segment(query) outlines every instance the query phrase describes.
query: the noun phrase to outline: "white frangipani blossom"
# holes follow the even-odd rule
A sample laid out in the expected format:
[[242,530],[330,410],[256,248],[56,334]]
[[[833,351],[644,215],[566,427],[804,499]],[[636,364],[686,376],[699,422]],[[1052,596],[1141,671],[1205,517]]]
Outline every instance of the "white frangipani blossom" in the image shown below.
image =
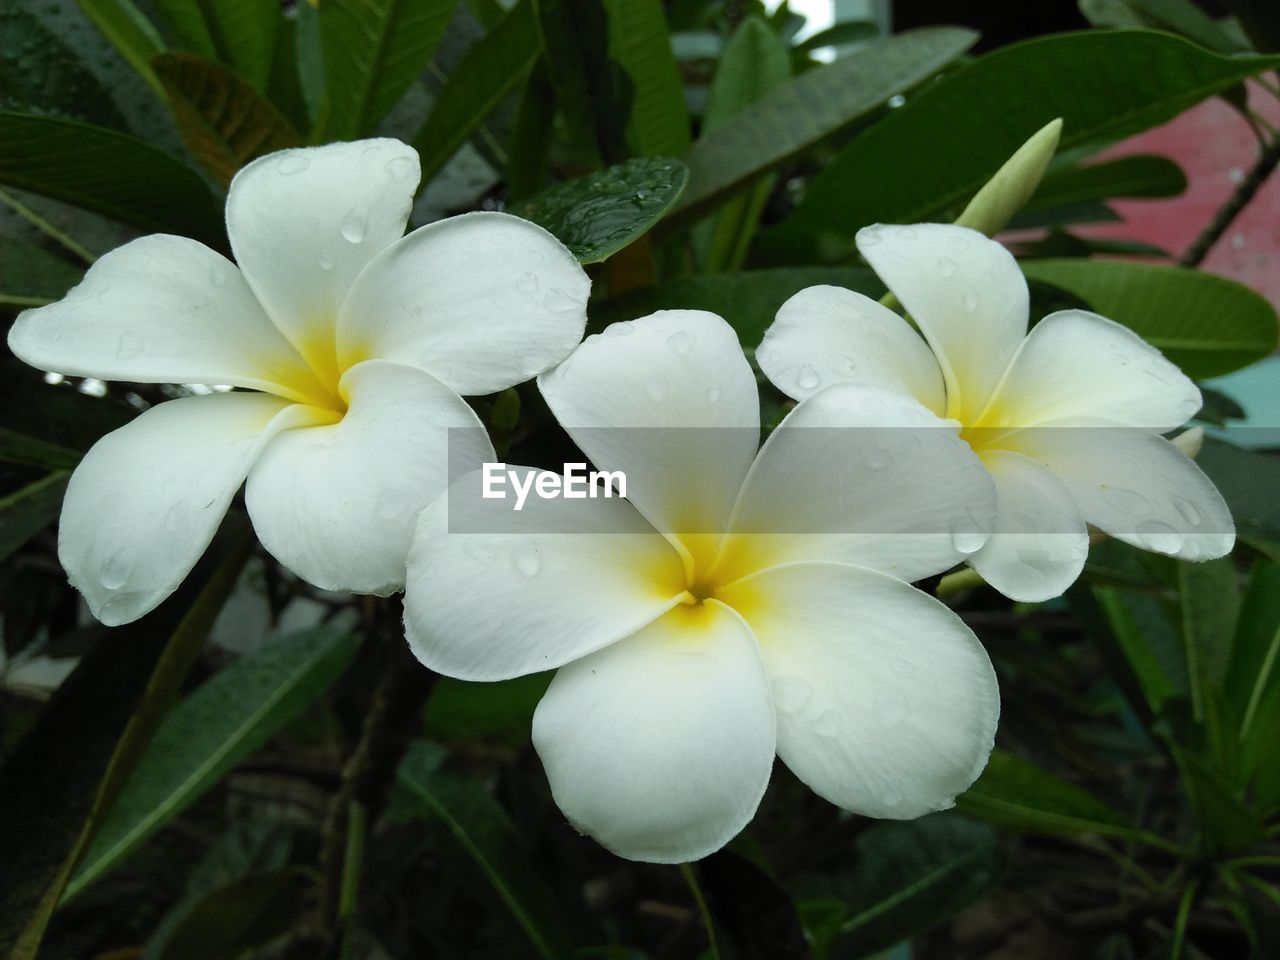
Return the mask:
[[1052,313],[1028,332],[1029,290],[1015,260],[1003,246],[972,230],[947,224],[865,227],[857,236],[858,249],[918,325],[923,339],[897,314],[861,294],[827,285],[805,289],[784,303],[756,353],[761,368],[778,389],[800,401],[832,383],[853,383],[898,391],[954,422],[995,480],[999,505],[993,534],[967,561],[996,589],[1016,600],[1041,601],[1058,595],[1078,578],[1088,551],[1087,523],[1135,546],[1192,561],[1225,556],[1234,544],[1234,528],[1226,503],[1202,470],[1161,434],[1182,425],[1202,405],[1199,390],[1180,370],[1129,329],[1093,313],[1074,309]]
[[572,255],[541,227],[505,214],[475,212],[403,234],[419,178],[418,154],[398,140],[378,139],[277,152],[245,166],[231,183],[225,216],[236,264],[190,238],[165,235],[144,236],[100,258],[63,301],[22,313],[8,335],[12,352],[32,366],[64,374],[132,382],[226,384],[247,389],[181,398],[160,404],[96,443],[70,480],[59,527],[60,561],[96,616],[107,625],[128,622],[150,611],[176,588],[205,549],[236,491],[247,478],[246,503],[261,543],[289,569],[321,588],[383,594],[400,589],[414,518],[447,484],[446,447],[452,431],[455,455],[479,461],[493,456],[481,424],[459,394],[486,394],[528,379],[562,360],[583,335],[589,280]]
[[918,402],[886,391],[845,385],[819,393],[792,411],[759,451],[759,402],[755,380],[731,328],[717,315],[696,311],[664,311],[591,337],[538,383],[553,413],[597,469],[624,473],[628,499],[529,499],[519,513],[505,500],[483,498],[477,476],[463,477],[421,515],[408,562],[406,634],[418,659],[442,673],[473,680],[494,680],[559,668],[533,719],[533,737],[558,804],[572,824],[621,856],[660,863],[693,860],[720,848],[752,818],[769,779],[775,754],[820,795],[845,809],[883,818],[912,818],[946,806],[977,777],[989,754],[999,710],[996,677],[979,641],[951,610],[903,581],[943,571],[961,558],[953,528],[980,542],[994,512],[994,489],[972,452]]

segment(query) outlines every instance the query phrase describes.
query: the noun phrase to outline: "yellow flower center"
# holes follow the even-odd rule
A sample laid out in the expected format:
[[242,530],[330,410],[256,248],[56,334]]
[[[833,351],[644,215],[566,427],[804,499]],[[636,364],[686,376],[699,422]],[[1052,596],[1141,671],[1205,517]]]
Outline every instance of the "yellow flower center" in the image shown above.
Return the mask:
[[335,413],[339,420],[348,411],[349,399],[340,388],[341,375],[353,364],[339,364],[332,324],[316,324],[314,333],[295,346],[303,362],[288,365],[274,372],[273,380],[287,396],[305,404]]

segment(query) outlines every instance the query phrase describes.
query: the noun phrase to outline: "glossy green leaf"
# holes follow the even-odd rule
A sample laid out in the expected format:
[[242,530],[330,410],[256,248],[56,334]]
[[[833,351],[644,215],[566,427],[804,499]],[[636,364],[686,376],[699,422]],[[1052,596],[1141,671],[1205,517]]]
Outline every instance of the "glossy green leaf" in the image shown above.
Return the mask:
[[5,558],[51,522],[58,514],[70,474],[66,471],[54,471],[16,491],[0,498],[0,560]]
[[782,85],[734,117],[733,121],[698,140],[685,158],[690,170],[690,185],[677,210],[688,217],[704,212],[723,197],[882,105],[885,101],[922,81],[965,52],[978,38],[971,30],[942,27],[909,31],[878,42],[833,63],[809,71]]
[[[703,116],[702,133],[706,135],[725,125],[736,115],[788,80],[791,72],[789,51],[762,18],[752,15],[742,22],[726,44],[711,84]],[[693,243],[706,273],[737,269],[744,260],[773,183],[773,176],[765,175],[720,208],[712,217],[695,227]]]
[[275,3],[258,0],[219,0],[215,4],[203,0],[155,0],[158,10],[173,29],[182,48],[234,68],[252,87],[265,92],[272,69],[272,64],[282,11]]
[[1280,461],[1276,457],[1254,452],[1210,438],[1206,440],[1196,461],[1218,488],[1229,506],[1240,539],[1280,545],[1280,499],[1274,492],[1280,489]]
[[208,188],[196,173],[168,155],[131,136],[73,121],[0,110],[0,182],[71,203],[147,230],[176,232],[221,245],[224,237],[221,212]]
[[1097,31],[1034,38],[993,51],[924,90],[852,142],[811,184],[795,216],[771,238],[771,251],[810,239],[808,249],[836,258],[851,250],[856,229],[877,222],[906,223],[937,219],[967,200],[1032,132],[1056,116],[1064,119],[1061,148],[1119,139],[1168,120],[1190,106],[1280,62],[1276,57],[1222,57],[1175,36],[1147,31]]
[[466,140],[530,70],[540,50],[532,0],[522,0],[482,39],[473,46],[448,78],[424,124],[412,142],[421,157],[423,186],[435,177]]
[[250,160],[260,155],[300,144],[301,138],[275,107],[246,82],[213,61],[191,53],[173,53],[156,57],[152,65],[165,91],[184,140],[192,156],[223,184],[229,184],[236,171]]
[[326,690],[353,658],[358,642],[348,635],[328,628],[319,628],[274,639],[260,650],[237,661],[192,693],[166,718],[108,816],[66,893],[70,898],[127,857],[157,831],[219,781],[235,765],[252,754]]
[[991,829],[952,814],[937,814],[916,821],[876,823],[857,837],[855,858],[848,876],[837,879],[831,885],[848,906],[838,934],[829,947],[830,960],[851,960],[872,955],[933,926],[972,903],[999,883],[1005,861]]
[[1082,833],[1097,833],[1131,838],[1139,833],[1124,817],[1090,793],[1007,751],[997,749],[992,754],[985,769],[976,782],[957,799],[957,808],[969,815],[1003,827],[1038,833],[1070,835]]
[[182,586],[154,612],[133,623],[103,634],[60,689],[58,697],[0,769],[0,796],[0,943],[14,945],[8,960],[34,960],[47,923],[87,845],[170,705],[201,648],[250,551],[248,523],[232,519]]
[[735,330],[744,346],[753,347],[759,343],[783,302],[806,287],[824,284],[845,287],[877,298],[884,293],[884,287],[869,269],[849,267],[815,267],[811,268],[788,268],[686,277],[591,305],[592,327],[598,329],[611,322],[632,319],[662,309],[703,309],[722,315]]
[[513,206],[510,212],[539,224],[558,237],[582,263],[603,261],[644,234],[668,212],[679,197],[687,179],[687,170],[679,161],[663,158],[635,158],[625,163],[552,188],[527,201]]
[[151,59],[165,49],[164,41],[149,20],[138,9],[131,0],[77,0],[79,7],[140,77],[159,94],[161,88],[151,69]]
[[323,129],[323,140],[353,139],[371,132],[428,65],[458,0],[331,0],[320,6],[320,25],[328,114]]
[[1277,343],[1277,311],[1262,296],[1235,281],[1185,268],[1119,261],[1069,259],[1024,261],[1023,270],[1029,278],[1056,286],[1084,300],[1095,311],[1132,329],[1194,378],[1214,376],[1244,367],[1274,350]]
[[1228,54],[1237,53],[1243,49],[1219,23],[1191,0],[1124,0],[1132,7],[1151,21],[1154,26],[1183,36],[1209,49]]
[[626,127],[626,138],[632,154],[639,156],[679,156],[689,148],[691,138],[682,81],[675,59],[662,3],[658,0],[605,0],[608,19],[608,46],[610,58],[618,64],[630,79],[631,101]]
[[795,46],[798,51],[810,52],[830,46],[839,46],[866,41],[874,38],[879,35],[879,28],[875,22],[862,20],[845,20],[813,34]]
[[41,305],[61,298],[83,276],[83,269],[57,257],[41,247],[0,235],[0,303],[21,306]]
[[1026,210],[1034,211],[1091,201],[1115,198],[1160,198],[1180,195],[1187,187],[1187,178],[1177,163],[1163,156],[1151,155],[1133,155],[1110,160],[1073,167],[1047,175],[1028,203]]
[[104,88],[74,52],[54,33],[48,29],[34,6],[10,1],[0,15],[0,101],[10,106],[68,116],[107,126],[122,127],[126,125],[108,89]]
[[570,955],[553,908],[520,843],[520,839],[502,808],[479,784],[456,773],[440,769],[439,749],[423,741],[412,743],[399,769],[397,781],[405,799],[402,807],[417,807],[420,812],[439,819],[486,879],[523,930],[536,954],[547,960]]

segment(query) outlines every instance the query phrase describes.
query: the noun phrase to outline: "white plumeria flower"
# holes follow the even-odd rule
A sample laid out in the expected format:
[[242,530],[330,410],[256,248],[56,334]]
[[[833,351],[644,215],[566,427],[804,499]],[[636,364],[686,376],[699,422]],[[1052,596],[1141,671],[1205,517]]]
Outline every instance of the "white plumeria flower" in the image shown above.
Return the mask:
[[[482,498],[476,477],[462,477],[421,516],[409,558],[405,629],[414,652],[427,666],[462,679],[493,680],[560,668],[533,718],[533,738],[559,806],[575,826],[621,856],[660,863],[693,860],[720,848],[751,819],[767,785],[775,753],[821,796],[849,810],[877,817],[912,818],[946,806],[977,777],[989,754],[999,711],[996,678],[981,644],[950,609],[902,581],[939,572],[961,558],[948,531],[957,523],[990,523],[995,492],[976,459],[954,433],[910,398],[846,385],[819,394],[794,410],[759,451],[759,402],[755,380],[731,327],[712,313],[667,310],[595,335],[538,383],[553,413],[599,470],[624,472],[628,499],[531,499],[516,513],[508,501]],[[874,446],[874,455],[854,458],[841,448]]]
[[1029,290],[1017,263],[1003,246],[972,230],[945,224],[866,227],[857,234],[858,249],[918,325],[924,340],[900,316],[861,294],[825,285],[802,290],[783,305],[756,354],[760,367],[781,391],[800,401],[832,382],[850,382],[902,392],[955,423],[994,479],[999,496],[995,532],[967,561],[994,588],[1017,601],[1041,601],[1060,594],[1078,578],[1088,553],[1087,523],[1135,546],[1193,561],[1225,556],[1234,544],[1234,528],[1227,506],[1213,484],[1191,460],[1160,435],[1183,424],[1202,405],[1198,388],[1158,351],[1127,328],[1085,310],[1063,310],[1046,317],[1028,333]]
[[204,551],[236,491],[247,478],[246,503],[261,543],[285,566],[320,588],[386,595],[402,586],[405,559],[416,514],[446,487],[447,428],[456,428],[456,456],[492,457],[482,426],[459,394],[487,394],[527,379],[561,361],[582,337],[590,280],[563,245],[537,225],[497,212],[463,215],[403,234],[420,174],[417,152],[397,140],[379,139],[278,152],[247,165],[230,184],[226,226],[238,265],[192,239],[166,235],[145,236],[101,257],[63,301],[22,313],[8,335],[12,352],[33,366],[63,374],[150,383],[229,384],[255,392],[212,393],[164,402],[96,443],[71,477],[59,525],[59,558],[99,620],[116,625],[146,614],[174,590]]

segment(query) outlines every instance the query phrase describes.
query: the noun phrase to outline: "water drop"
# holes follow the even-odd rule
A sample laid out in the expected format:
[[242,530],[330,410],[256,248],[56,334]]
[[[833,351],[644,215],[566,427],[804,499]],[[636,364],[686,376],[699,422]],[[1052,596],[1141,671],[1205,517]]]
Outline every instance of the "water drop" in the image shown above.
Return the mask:
[[966,555],[974,553],[980,549],[985,541],[982,531],[970,513],[965,516],[957,519],[951,524],[950,533],[953,546],[959,552]]
[[631,335],[634,331],[634,325],[629,321],[611,323],[603,330],[603,336],[613,338]]
[[878,229],[865,229],[859,233],[857,240],[860,247],[868,247],[875,246],[881,243],[883,239]]
[[805,708],[812,698],[813,692],[812,686],[802,678],[792,676],[776,678],[773,683],[774,700],[777,709],[781,712],[791,714],[797,713]]
[[343,220],[340,226],[340,232],[344,239],[353,244],[361,243],[364,239],[367,226],[364,216],[356,210],[351,210]]
[[713,404],[718,402],[721,394],[719,388],[713,386],[708,389],[707,394],[707,398],[708,402]]
[[863,398],[860,403],[860,410],[870,418],[880,418],[884,413],[887,406],[883,398],[875,395],[871,395]]
[[127,360],[141,355],[144,351],[144,341],[135,334],[127,332],[121,332],[117,338],[116,360]]
[[1146,496],[1136,491],[1127,488],[1114,486],[1102,486],[1101,491],[1102,497],[1107,503],[1119,511],[1133,515],[1145,514],[1149,508],[1150,502]]
[[378,498],[375,508],[375,512],[378,519],[383,522],[392,522],[400,517],[402,510],[402,501],[398,496],[391,494],[383,494]]
[[835,737],[840,733],[843,723],[841,715],[836,710],[828,710],[820,715],[814,725],[815,734],[825,737]]
[[969,312],[973,312],[977,310],[979,305],[979,298],[977,293],[974,289],[970,288],[963,293],[962,304],[965,310]]
[[308,158],[298,153],[290,153],[281,158],[277,165],[278,172],[285,175],[291,175],[299,173],[309,168],[310,162]]
[[948,257],[943,257],[938,260],[937,266],[940,273],[944,278],[949,278],[953,276],[957,269],[957,265],[955,261]]
[[1185,522],[1193,526],[1199,525],[1202,519],[1202,514],[1199,508],[1191,501],[1183,497],[1176,495],[1172,495],[1170,499],[1177,512]]
[[125,585],[131,571],[131,566],[126,551],[120,550],[115,553],[104,563],[100,577],[100,582],[103,588],[109,590],[116,590]]
[[531,272],[526,272],[520,276],[516,282],[516,290],[521,294],[527,296],[532,296],[537,294],[539,290],[539,281],[537,275]]
[[553,312],[565,312],[582,310],[584,306],[582,301],[571,296],[562,289],[551,289],[543,298],[543,308]]
[[1183,538],[1173,527],[1163,521],[1155,520],[1145,520],[1137,524],[1135,531],[1139,536],[1146,548],[1155,552],[1170,554],[1176,553],[1182,546]]
[[318,260],[318,265],[322,271],[329,271],[333,269],[336,262],[331,254],[322,254]]
[[877,442],[873,444],[867,458],[868,465],[874,469],[881,469],[889,465],[892,459],[889,450],[882,444]]
[[530,542],[526,542],[513,549],[511,556],[511,563],[516,570],[526,577],[532,578],[537,575],[541,567],[541,559],[539,547]]
[[210,283],[216,287],[221,287],[226,285],[229,279],[229,271],[221,269],[213,269],[210,275]]
[[415,159],[407,156],[401,156],[389,160],[385,165],[385,169],[392,179],[396,181],[405,181],[414,176],[419,171],[419,166]]
[[948,246],[954,252],[961,253],[967,250],[969,246],[969,241],[967,237],[957,234],[953,234],[948,241]]
[[678,331],[667,338],[667,345],[670,350],[678,356],[683,356],[689,354],[696,342],[696,338],[694,334],[688,331]]
[[812,390],[818,387],[821,382],[821,378],[818,372],[811,366],[807,364],[801,364],[797,370],[796,377],[796,382],[798,387],[803,390]]

